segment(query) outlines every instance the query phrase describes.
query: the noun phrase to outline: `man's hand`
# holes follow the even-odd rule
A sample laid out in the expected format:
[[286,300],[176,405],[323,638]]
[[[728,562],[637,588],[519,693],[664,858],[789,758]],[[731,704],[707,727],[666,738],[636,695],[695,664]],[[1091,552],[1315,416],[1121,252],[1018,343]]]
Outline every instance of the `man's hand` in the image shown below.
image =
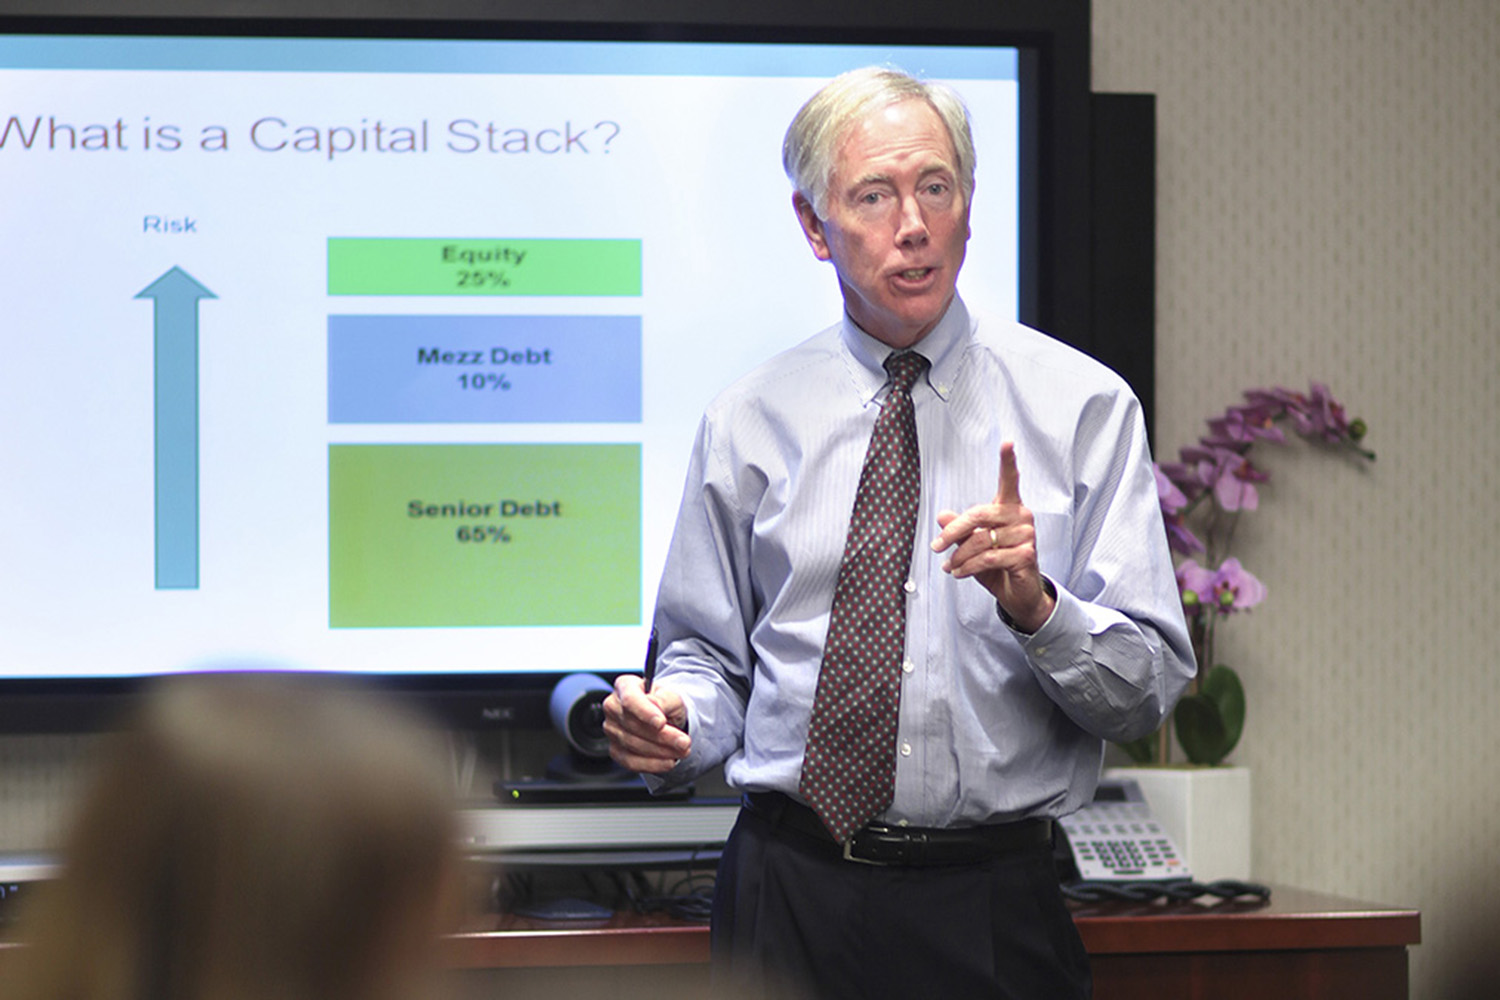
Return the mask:
[[603,728],[609,742],[611,757],[615,762],[632,771],[659,774],[669,771],[690,749],[691,741],[684,729],[688,715],[682,699],[668,688],[656,686],[648,693],[640,676],[623,674],[615,682],[614,690],[603,702],[605,717]]
[[1030,633],[1042,627],[1056,603],[1045,587],[1037,559],[1034,520],[1031,512],[1021,501],[1017,466],[1012,441],[1001,445],[999,487],[992,503],[973,506],[961,514],[946,509],[937,518],[941,533],[931,546],[935,553],[954,548],[942,569],[957,578],[973,577],[989,591],[1019,630]]

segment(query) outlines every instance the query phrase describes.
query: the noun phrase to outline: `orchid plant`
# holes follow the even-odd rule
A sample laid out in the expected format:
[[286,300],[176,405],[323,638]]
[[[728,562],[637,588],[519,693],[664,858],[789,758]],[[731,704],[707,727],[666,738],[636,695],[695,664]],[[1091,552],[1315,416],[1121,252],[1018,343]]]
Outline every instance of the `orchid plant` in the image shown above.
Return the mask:
[[[1373,461],[1375,454],[1361,446],[1367,427],[1361,419],[1350,420],[1324,384],[1313,382],[1306,394],[1282,388],[1246,390],[1244,403],[1229,407],[1222,415],[1208,419],[1209,432],[1197,444],[1180,450],[1180,461],[1155,465],[1158,494],[1170,547],[1179,559],[1175,574],[1200,672],[1174,710],[1171,724],[1190,763],[1211,765],[1221,763],[1239,741],[1245,716],[1245,695],[1237,673],[1214,660],[1214,631],[1221,621],[1262,603],[1268,591],[1229,551],[1240,514],[1259,508],[1257,485],[1270,477],[1250,461],[1255,444],[1288,442],[1285,426],[1316,445]],[[1135,762],[1165,764],[1170,760],[1169,725],[1154,735],[1122,745]]]

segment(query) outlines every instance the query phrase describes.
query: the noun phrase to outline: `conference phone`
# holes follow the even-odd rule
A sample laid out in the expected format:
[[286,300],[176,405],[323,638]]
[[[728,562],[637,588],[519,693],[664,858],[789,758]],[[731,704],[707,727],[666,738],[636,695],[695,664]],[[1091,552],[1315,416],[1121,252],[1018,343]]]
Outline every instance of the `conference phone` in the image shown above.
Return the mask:
[[1059,865],[1066,881],[1105,882],[1162,882],[1192,879],[1192,874],[1182,853],[1152,813],[1138,782],[1127,778],[1102,778],[1092,803],[1058,822],[1064,836],[1059,839]]

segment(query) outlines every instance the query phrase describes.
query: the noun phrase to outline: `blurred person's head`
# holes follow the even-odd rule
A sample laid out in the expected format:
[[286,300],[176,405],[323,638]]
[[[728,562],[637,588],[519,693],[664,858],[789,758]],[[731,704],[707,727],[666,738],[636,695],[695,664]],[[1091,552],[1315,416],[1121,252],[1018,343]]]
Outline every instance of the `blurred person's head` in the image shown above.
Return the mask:
[[62,877],[41,889],[36,906],[21,925],[28,1000],[404,1000],[428,968],[454,886],[455,819],[427,733],[417,722],[378,698],[321,680],[285,674],[201,674],[164,681],[148,695],[134,723],[111,739],[62,852]]

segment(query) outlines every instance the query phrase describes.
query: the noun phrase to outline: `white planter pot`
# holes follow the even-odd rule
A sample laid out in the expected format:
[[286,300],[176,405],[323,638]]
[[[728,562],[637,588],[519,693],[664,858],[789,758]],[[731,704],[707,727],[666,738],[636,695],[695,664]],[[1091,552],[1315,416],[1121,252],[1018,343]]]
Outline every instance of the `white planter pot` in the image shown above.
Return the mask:
[[1223,879],[1246,880],[1250,879],[1251,839],[1250,769],[1237,766],[1201,767],[1167,767],[1113,767],[1105,773],[1110,777],[1129,778],[1138,782],[1150,809],[1182,853],[1196,882],[1209,882]]

